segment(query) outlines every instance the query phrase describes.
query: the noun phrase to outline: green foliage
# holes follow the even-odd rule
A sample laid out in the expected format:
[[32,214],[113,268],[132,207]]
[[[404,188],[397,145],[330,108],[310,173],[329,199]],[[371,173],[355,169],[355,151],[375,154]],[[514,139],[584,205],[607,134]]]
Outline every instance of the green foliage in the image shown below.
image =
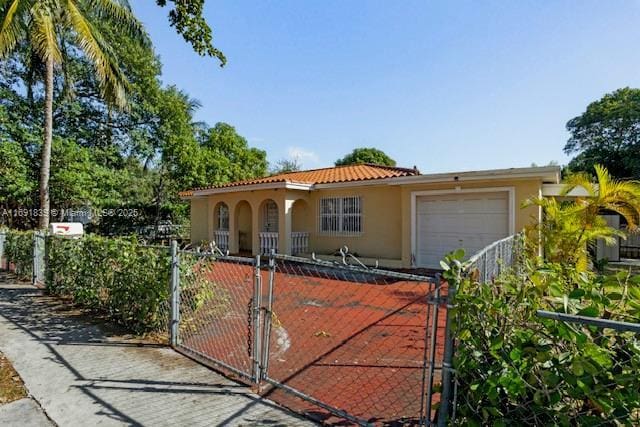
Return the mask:
[[50,237],[47,241],[47,272],[46,283],[47,289],[51,294],[69,297],[75,303],[103,313],[110,319],[138,333],[167,330],[168,312],[170,261],[169,252],[158,249],[143,247],[134,239],[105,238],[90,235],[78,240]]
[[35,187],[34,182],[30,174],[29,165],[29,159],[19,144],[13,142],[0,139],[0,205],[9,208],[11,203],[15,205],[28,199],[29,194]]
[[269,170],[269,175],[275,175],[285,173],[293,172],[301,170],[301,165],[298,159],[294,158],[295,159],[282,159],[276,162]]
[[10,230],[6,232],[5,251],[6,257],[8,262],[14,265],[16,274],[20,279],[25,280],[31,279],[33,272],[33,249],[34,239],[33,232],[29,231],[27,232]]
[[356,164],[362,164],[366,163],[387,166],[396,166],[396,162],[382,151],[375,148],[356,148],[350,153],[335,162],[336,167],[337,166]]
[[[110,229],[116,219],[109,217],[95,217],[94,230],[107,233],[131,232],[136,225],[152,225],[161,219],[181,223],[188,220],[188,204],[179,199],[178,192],[184,189],[265,175],[266,171],[265,152],[248,146],[246,141],[232,126],[220,123],[211,128],[207,124],[194,122],[194,114],[199,106],[198,102],[173,86],[163,87],[160,79],[161,65],[151,45],[129,37],[127,30],[107,21],[95,23],[106,39],[119,41],[111,48],[127,81],[128,109],[114,109],[100,95],[100,83],[91,64],[82,52],[72,49],[66,50],[62,73],[58,74],[54,87],[55,108],[51,166],[51,207],[55,209],[91,207],[95,209],[126,207],[144,211],[145,215]],[[0,63],[0,208],[32,208],[38,204],[36,192],[40,162],[44,100],[41,63],[33,62],[28,45],[22,45],[8,58]],[[31,228],[35,218],[3,217],[0,221],[5,221],[10,227]],[[72,41],[66,33],[60,36],[65,46]]]
[[[174,4],[174,8],[169,13],[169,20],[171,24],[186,41],[191,44],[196,53],[217,58],[223,67],[226,63],[226,59],[223,53],[214,47],[212,43],[212,31],[203,16],[205,0],[168,0]],[[156,0],[157,5],[164,7],[167,4],[167,0]]]
[[584,171],[591,172],[595,164],[600,164],[607,168],[614,177],[640,179],[640,89],[634,89],[626,87],[615,91],[588,105],[586,111],[568,122],[567,130],[572,134],[564,149],[567,154],[578,154],[569,164],[569,168],[574,171]]
[[447,280],[458,285],[452,314],[456,319],[454,333],[458,340],[454,362],[458,386],[457,423],[463,425],[599,425],[620,417],[623,424],[634,425],[640,420],[640,390],[637,386],[637,377],[640,372],[640,337],[633,334],[539,318],[535,312],[540,309],[640,323],[640,276],[631,276],[625,272],[611,276],[598,276],[554,263],[541,265],[526,260],[522,273],[506,272],[491,283],[477,283],[465,270],[467,266],[461,261],[462,253],[449,255],[445,262]]

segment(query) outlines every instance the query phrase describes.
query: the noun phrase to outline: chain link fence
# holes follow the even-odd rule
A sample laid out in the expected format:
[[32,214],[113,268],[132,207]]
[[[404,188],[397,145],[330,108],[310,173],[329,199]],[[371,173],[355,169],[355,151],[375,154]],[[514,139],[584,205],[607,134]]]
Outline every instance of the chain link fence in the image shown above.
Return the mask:
[[[142,328],[159,321],[168,324],[171,345],[177,350],[209,366],[254,386],[265,397],[321,422],[345,425],[433,425],[436,418],[442,380],[445,329],[448,307],[447,286],[437,278],[272,254],[264,259],[227,256],[211,248],[211,252],[179,250],[175,241],[171,247],[145,247],[124,242],[114,246],[96,237],[74,241],[35,234],[29,248],[33,257],[34,281],[46,284],[54,294],[69,295],[88,307],[115,313],[114,320],[123,321],[122,313],[129,313],[146,321],[131,324]],[[166,301],[147,313],[139,302],[166,292]],[[159,274],[163,266],[170,266],[170,275]],[[154,265],[147,273],[142,266]],[[164,291],[157,280],[165,280]],[[132,284],[148,283],[147,288]]]
[[255,383],[258,378],[258,355],[260,341],[256,339],[259,334],[259,301],[260,291],[259,268],[257,260],[252,258],[221,256],[210,253],[191,251],[178,251],[174,256],[174,280],[177,286],[173,290],[174,305],[173,320],[176,324],[173,330],[172,342],[178,350],[208,365],[234,375],[246,382]]
[[522,256],[524,249],[524,234],[516,234],[494,242],[469,258],[468,272],[474,276],[474,279],[481,283],[486,283],[490,282],[504,271],[518,267],[518,261]]
[[438,278],[357,267],[341,266],[332,263],[274,254],[267,258],[230,257],[216,252],[178,251],[174,244],[172,275],[172,343],[177,350],[227,374],[232,374],[240,380],[257,386],[263,396],[321,422],[366,425],[429,425],[435,417],[442,365],[444,328],[446,317],[446,293]]
[[435,414],[434,407],[440,397],[436,391],[442,364],[444,328],[446,309],[441,298],[440,283],[436,278],[355,267],[342,266],[276,254],[271,260],[266,317],[263,379],[272,386],[264,395],[299,412],[326,423],[338,422],[342,418],[361,425],[420,425],[430,423]]

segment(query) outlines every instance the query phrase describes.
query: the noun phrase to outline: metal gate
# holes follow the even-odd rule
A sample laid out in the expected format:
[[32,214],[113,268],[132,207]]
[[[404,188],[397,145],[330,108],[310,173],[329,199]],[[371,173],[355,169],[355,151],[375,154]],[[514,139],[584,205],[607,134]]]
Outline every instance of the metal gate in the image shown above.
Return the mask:
[[329,262],[272,254],[268,259],[233,257],[216,252],[178,251],[174,242],[172,249],[171,342],[177,350],[211,367],[234,375],[246,383],[257,385],[261,395],[295,411],[325,422],[349,422],[360,425],[431,425],[435,419],[445,347],[446,301],[440,278],[415,275],[356,266],[341,266]]
[[429,425],[435,417],[434,405],[439,399],[439,392],[435,391],[441,372],[444,349],[444,329],[446,321],[446,307],[442,304],[439,278],[356,267],[336,265],[332,263],[274,254],[269,261],[269,282],[264,305],[265,321],[261,367],[263,380],[268,386],[263,395],[290,408],[325,422],[337,421],[342,418],[361,425]]
[[179,351],[209,366],[233,374],[246,383],[256,383],[259,377],[258,354],[260,350],[259,341],[255,342],[260,326],[260,317],[259,302],[254,295],[260,295],[259,261],[253,258],[233,257],[212,253],[204,253],[193,251],[177,251],[174,243],[172,247],[172,316],[171,333],[172,345]]

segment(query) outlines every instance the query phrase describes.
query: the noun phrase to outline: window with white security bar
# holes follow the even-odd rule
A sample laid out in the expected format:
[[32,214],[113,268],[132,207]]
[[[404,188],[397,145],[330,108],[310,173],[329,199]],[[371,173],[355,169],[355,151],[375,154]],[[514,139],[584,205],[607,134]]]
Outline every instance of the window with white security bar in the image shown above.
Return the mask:
[[362,233],[362,206],[360,197],[331,197],[321,198],[319,202],[319,219],[318,224],[320,233],[331,235],[356,235]]

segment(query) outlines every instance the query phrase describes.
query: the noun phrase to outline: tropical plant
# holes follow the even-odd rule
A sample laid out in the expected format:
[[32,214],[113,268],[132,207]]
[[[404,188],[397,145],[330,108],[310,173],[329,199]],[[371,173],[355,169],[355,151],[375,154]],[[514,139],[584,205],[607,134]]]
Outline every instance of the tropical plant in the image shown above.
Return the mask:
[[96,1],[82,0],[0,0],[0,58],[5,58],[21,45],[27,43],[33,55],[45,65],[45,113],[44,138],[41,154],[40,177],[40,228],[48,227],[50,201],[49,184],[53,122],[54,73],[64,60],[64,53],[68,48],[65,41],[73,40],[75,46],[83,51],[88,59],[92,62],[100,84],[101,95],[110,103],[121,108],[126,107],[126,95],[127,81],[110,44],[116,40],[108,40],[100,30],[100,21],[111,21],[127,31],[128,35],[142,42],[147,41],[142,25],[134,16],[126,0],[100,0]]
[[[541,197],[528,200],[524,205],[536,205],[542,207],[544,214],[544,221],[528,230],[529,240],[536,245],[541,244],[544,250],[545,258],[551,262],[560,262],[564,265],[579,265],[580,269],[585,270],[589,246],[595,243],[598,238],[611,245],[617,237],[625,238],[626,234],[622,231],[610,227],[601,215],[606,212],[613,212],[621,215],[626,221],[631,232],[637,228],[640,215],[640,183],[635,181],[622,181],[614,179],[604,167],[596,164],[595,171],[598,181],[594,183],[587,173],[579,173],[568,177],[559,197]],[[568,194],[577,189],[587,192],[585,196],[567,198]]]

